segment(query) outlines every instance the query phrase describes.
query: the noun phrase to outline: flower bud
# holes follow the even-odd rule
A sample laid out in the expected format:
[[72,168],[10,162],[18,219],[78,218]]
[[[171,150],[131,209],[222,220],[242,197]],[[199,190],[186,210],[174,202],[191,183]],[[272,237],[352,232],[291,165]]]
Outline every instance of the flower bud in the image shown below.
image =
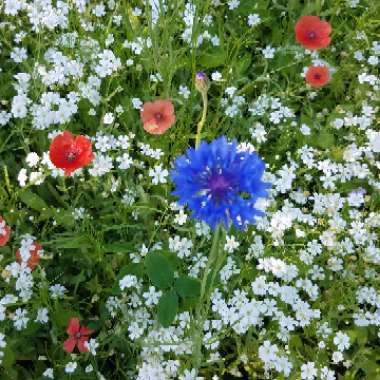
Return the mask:
[[210,86],[209,80],[207,76],[204,72],[200,71],[198,72],[197,73],[195,79],[195,86],[198,91],[202,93],[207,93],[208,90]]

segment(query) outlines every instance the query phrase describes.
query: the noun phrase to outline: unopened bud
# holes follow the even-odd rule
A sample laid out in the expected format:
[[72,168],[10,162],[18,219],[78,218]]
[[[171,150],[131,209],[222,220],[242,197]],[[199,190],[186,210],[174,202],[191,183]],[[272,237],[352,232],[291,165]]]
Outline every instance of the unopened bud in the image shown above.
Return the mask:
[[204,72],[200,71],[198,72],[197,73],[195,79],[195,86],[198,91],[202,93],[206,93],[208,90],[210,86],[209,80],[207,76]]

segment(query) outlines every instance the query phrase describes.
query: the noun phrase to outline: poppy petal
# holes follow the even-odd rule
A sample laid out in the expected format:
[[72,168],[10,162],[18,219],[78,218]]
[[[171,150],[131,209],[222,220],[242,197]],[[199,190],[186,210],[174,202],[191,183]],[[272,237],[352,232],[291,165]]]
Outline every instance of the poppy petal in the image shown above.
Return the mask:
[[66,331],[68,335],[73,335],[77,334],[80,330],[80,322],[79,318],[75,318],[77,317],[70,319],[68,327]]
[[83,337],[80,337],[77,344],[78,348],[81,353],[89,351],[85,344],[85,343],[89,341],[87,340],[90,339],[86,336],[81,336]]
[[71,353],[74,349],[75,346],[77,342],[77,339],[73,337],[71,337],[66,340],[65,339],[64,346],[64,351],[68,353]]
[[85,326],[82,326],[80,329],[80,334],[83,335],[90,335],[93,331],[93,330]]

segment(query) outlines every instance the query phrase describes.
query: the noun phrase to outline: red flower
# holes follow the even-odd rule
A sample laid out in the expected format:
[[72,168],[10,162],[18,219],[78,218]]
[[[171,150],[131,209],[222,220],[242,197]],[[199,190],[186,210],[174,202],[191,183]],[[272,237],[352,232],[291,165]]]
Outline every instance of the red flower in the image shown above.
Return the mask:
[[307,71],[305,78],[307,83],[311,85],[313,87],[321,87],[327,84],[330,80],[330,76],[329,69],[325,66],[310,66]]
[[295,32],[297,41],[302,45],[307,48],[313,50],[319,49],[327,47],[330,43],[331,39],[329,36],[332,30],[331,25],[327,22],[322,20],[317,16],[302,16],[298,21],[295,27]]
[[93,157],[91,142],[89,139],[84,136],[76,136],[68,131],[64,131],[63,133],[55,137],[51,143],[50,148],[50,158],[53,164],[57,167],[65,170],[65,176],[70,176],[72,172],[87,165],[92,161]]
[[64,352],[71,353],[74,349],[76,345],[81,353],[89,351],[85,344],[89,340],[89,336],[93,331],[83,325],[81,328],[79,318],[71,318],[66,331],[69,337],[64,343]]
[[143,127],[148,133],[155,134],[162,134],[174,124],[176,119],[174,112],[174,107],[172,102],[168,100],[159,100],[152,102],[146,102],[140,114],[143,123]]
[[6,224],[2,217],[0,215],[0,247],[3,246],[5,246],[9,240],[11,232],[11,228],[7,225]]
[[[32,243],[32,244],[29,251],[30,255],[30,256],[27,262],[28,267],[32,270],[38,265],[40,258],[40,251],[44,250],[43,249],[42,246],[37,243]],[[18,263],[22,263],[22,258],[19,248],[16,253],[16,259]]]

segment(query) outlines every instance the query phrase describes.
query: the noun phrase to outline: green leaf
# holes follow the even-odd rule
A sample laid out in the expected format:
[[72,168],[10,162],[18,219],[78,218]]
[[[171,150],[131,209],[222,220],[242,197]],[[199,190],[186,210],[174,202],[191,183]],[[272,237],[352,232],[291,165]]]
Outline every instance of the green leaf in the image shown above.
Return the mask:
[[158,306],[158,319],[163,327],[169,327],[174,320],[178,309],[178,297],[176,293],[172,290],[164,294],[160,299]]
[[134,244],[130,243],[110,243],[112,244],[107,244],[103,246],[103,248],[104,252],[111,253],[119,253],[129,252],[134,248]]
[[317,137],[316,135],[316,145],[324,149],[331,148],[335,143],[335,136],[327,131],[321,131]]
[[82,235],[78,236],[73,236],[70,238],[63,238],[52,241],[53,245],[54,244],[55,248],[69,249],[82,248],[89,248],[92,246],[90,238],[87,236]]
[[155,286],[161,289],[165,289],[171,286],[173,282],[174,278],[174,273],[169,263],[165,257],[158,253],[152,253],[148,254],[144,261],[147,272],[150,279]]
[[56,326],[60,328],[66,328],[70,319],[71,318],[75,317],[79,317],[78,313],[70,309],[63,306],[58,306],[57,309],[52,312],[51,313],[51,319]]
[[13,367],[16,360],[14,353],[11,348],[10,345],[7,345],[4,350],[4,356],[2,361],[2,365],[7,371],[9,370]]
[[174,284],[175,289],[180,296],[184,298],[191,297],[199,297],[200,295],[200,283],[198,280],[188,276],[180,276],[175,282],[175,286]]
[[27,190],[20,193],[20,199],[24,204],[30,208],[35,210],[40,211],[43,209],[47,209],[47,205],[44,200],[34,193],[31,191]]
[[211,53],[206,53],[200,56],[199,61],[199,66],[203,67],[208,69],[213,68],[220,66],[224,64],[226,59],[225,55],[222,49],[219,49],[221,50]]

